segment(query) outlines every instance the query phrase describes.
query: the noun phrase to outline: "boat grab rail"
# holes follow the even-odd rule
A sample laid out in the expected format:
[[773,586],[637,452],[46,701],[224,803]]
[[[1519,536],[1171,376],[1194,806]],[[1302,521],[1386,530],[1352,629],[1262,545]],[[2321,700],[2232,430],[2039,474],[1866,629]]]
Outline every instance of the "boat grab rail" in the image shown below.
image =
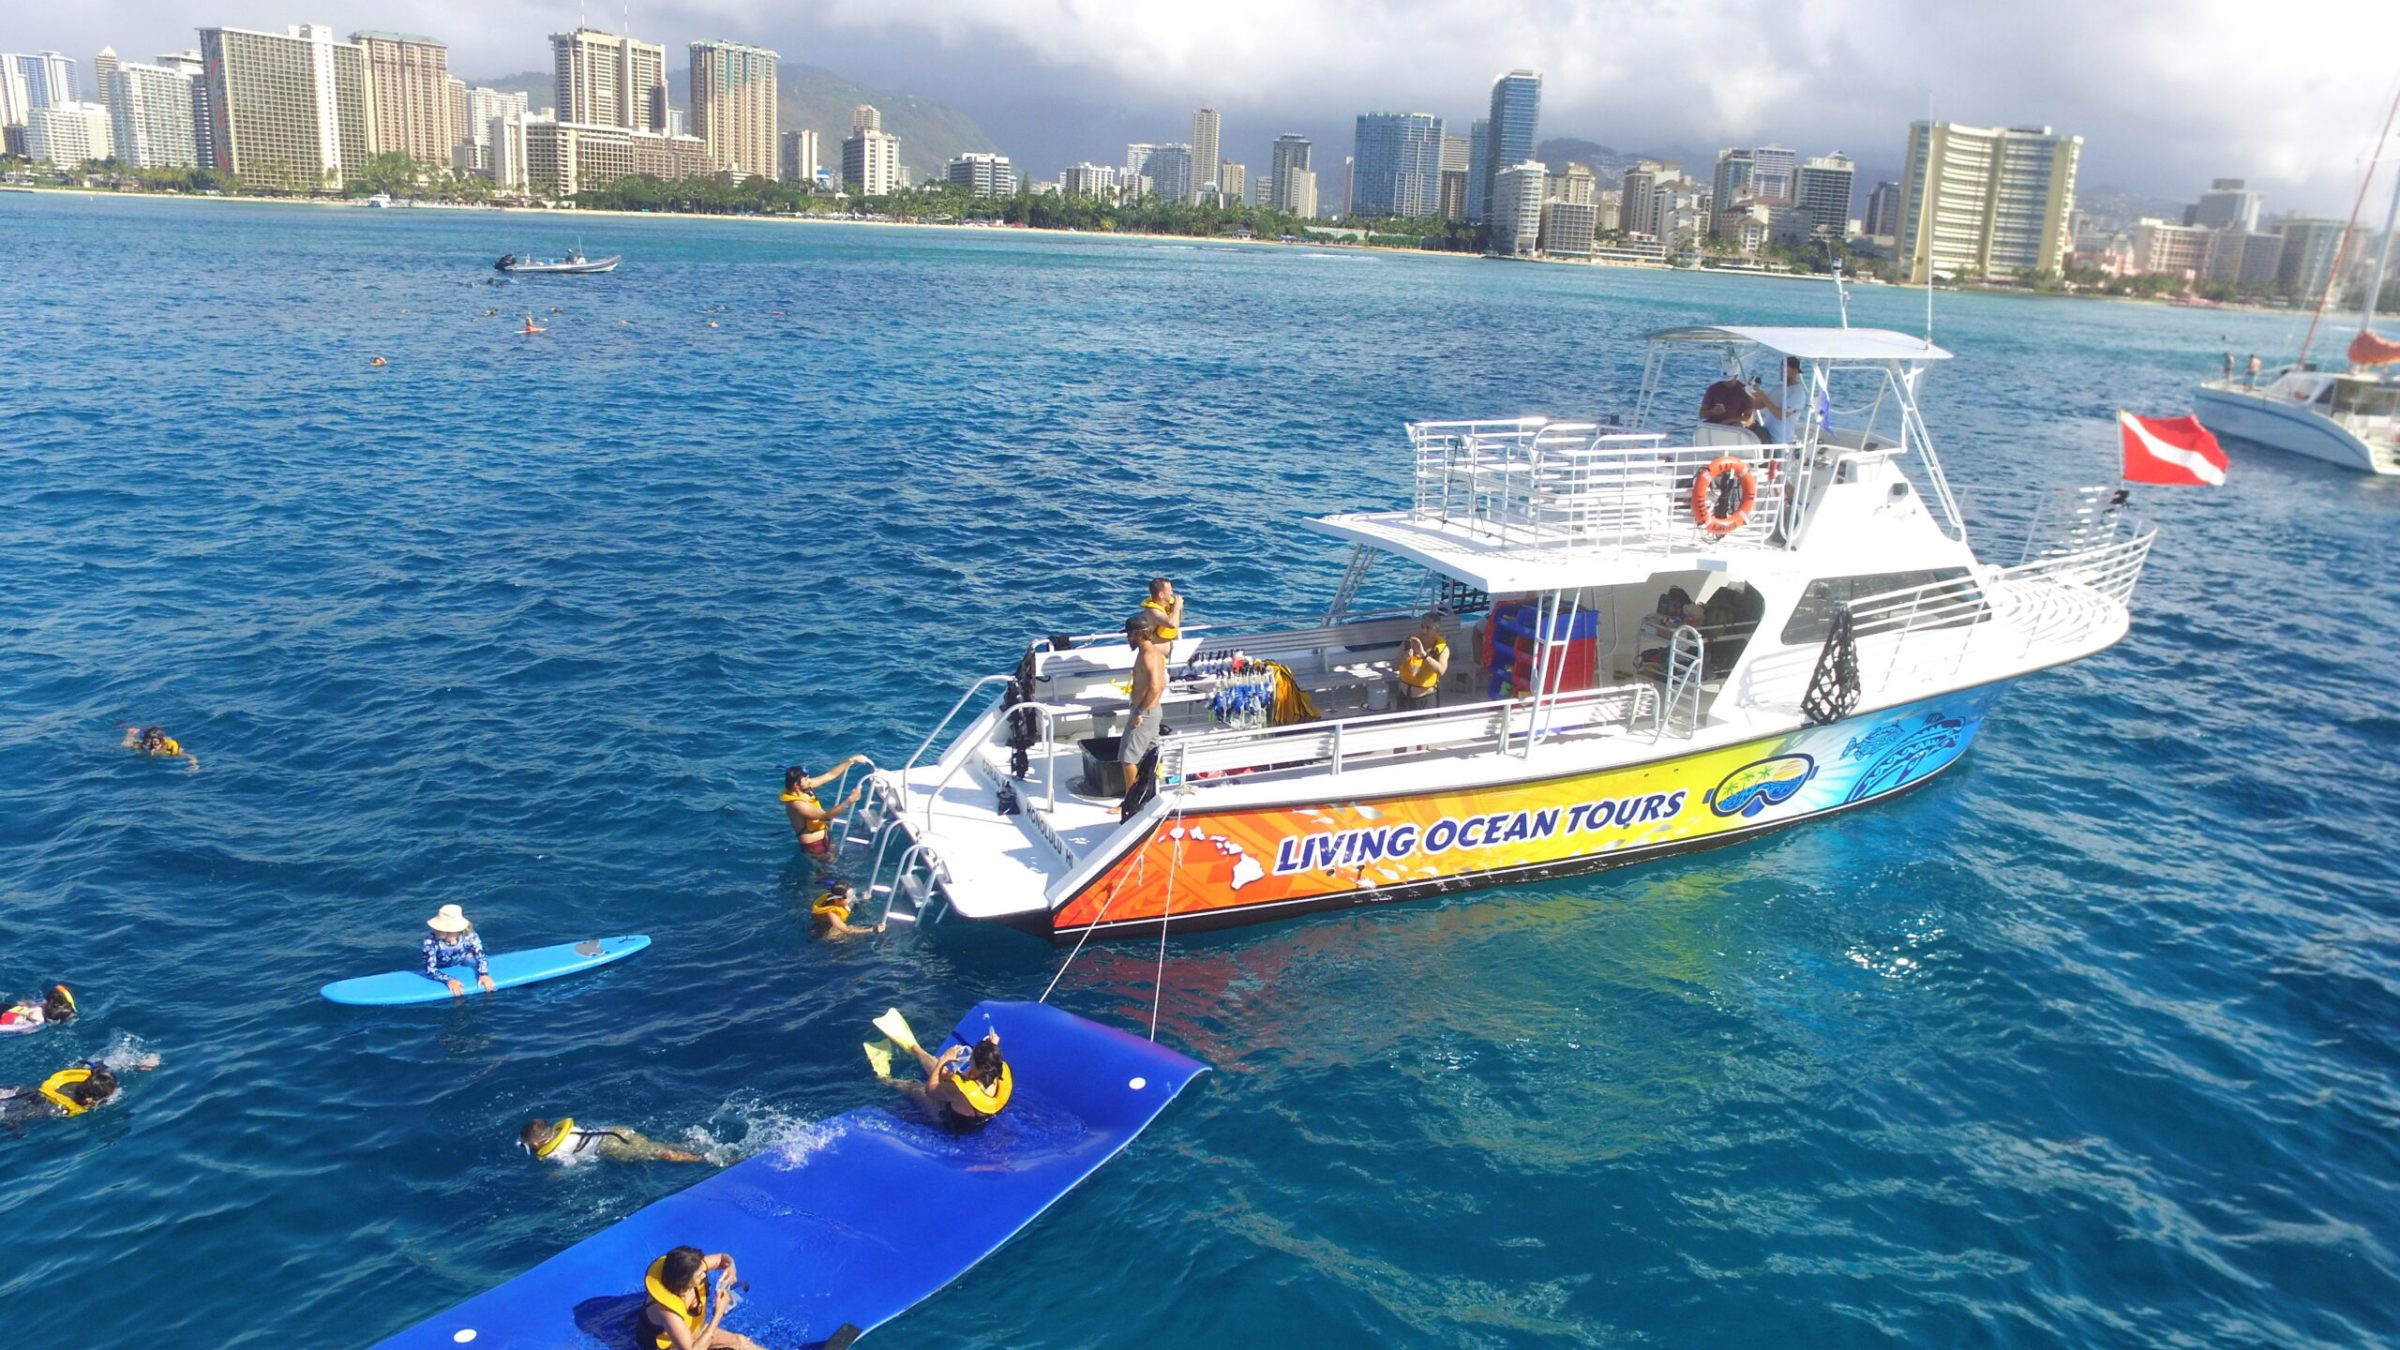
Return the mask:
[[983,677],[971,683],[899,770],[904,775],[917,766],[925,754],[957,715],[978,692],[991,685],[1005,683],[1014,678],[1011,674],[996,674]]
[[[936,761],[936,767],[947,766],[925,795],[921,815],[923,833],[931,835],[933,811],[942,794],[975,757],[972,753]],[[996,727],[1007,727],[1016,712],[1029,710],[1035,713],[1040,726],[1040,745],[1054,748],[1056,711],[1038,702],[1020,702],[1001,708]],[[1056,807],[1056,779],[1058,755],[1045,754],[1044,786],[1048,801],[1044,804],[1026,794],[1019,797],[1020,809],[1031,814],[1038,804],[1042,815],[1054,814]],[[1042,826],[1046,839],[1065,851],[1065,845],[1044,822]]]
[[[1412,424],[1417,466],[1410,519],[1485,535],[1507,548],[1771,546],[1800,472],[1796,443],[1669,444],[1660,432],[1627,432],[1586,422],[1545,424],[1481,434],[1449,430],[1449,424]],[[1710,533],[1688,506],[1693,485],[1701,471],[1729,456],[1749,467],[1755,499],[1743,524],[1722,534]]]
[[[1452,708],[1406,711],[1262,729],[1232,729],[1169,737],[1162,742],[1159,775],[1163,785],[1177,785],[1200,773],[1218,774],[1249,770],[1325,768],[1339,775],[1354,758],[1419,752],[1438,753],[1488,746],[1493,753],[1504,752],[1516,736],[1532,733],[1533,700],[1504,699]],[[1561,694],[1540,700],[1541,735],[1554,736],[1581,729],[1622,725],[1630,730],[1657,697],[1656,688],[1645,682]]]

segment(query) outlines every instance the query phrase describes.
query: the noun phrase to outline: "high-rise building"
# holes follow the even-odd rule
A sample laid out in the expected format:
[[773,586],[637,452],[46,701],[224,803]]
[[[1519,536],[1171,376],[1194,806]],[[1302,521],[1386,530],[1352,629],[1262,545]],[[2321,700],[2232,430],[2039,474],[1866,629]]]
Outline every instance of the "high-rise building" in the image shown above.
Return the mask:
[[779,136],[779,177],[785,181],[814,184],[822,162],[819,133],[811,129],[783,130]]
[[1440,175],[1436,195],[1436,210],[1445,220],[1465,220],[1466,202],[1466,178],[1472,156],[1468,135],[1446,132],[1442,141]]
[[488,127],[488,172],[496,188],[522,192],[529,187],[528,153],[531,127],[536,121],[530,112],[520,111],[493,118]]
[[1574,201],[1554,197],[1541,205],[1539,249],[1547,257],[1588,258],[1593,254],[1599,207],[1592,201]]
[[972,195],[986,197],[1014,196],[1017,190],[1018,180],[1011,161],[1006,155],[978,152],[968,152],[952,159],[947,166],[946,179],[952,185],[966,188]]
[[1227,206],[1239,206],[1244,202],[1248,185],[1246,165],[1228,161],[1220,162],[1217,179],[1222,200]]
[[1151,182],[1151,192],[1163,201],[1186,203],[1194,202],[1198,186],[1194,173],[1195,161],[1193,149],[1189,144],[1174,143],[1155,146],[1149,154],[1146,172]]
[[1285,175],[1276,177],[1274,188],[1280,204],[1277,209],[1300,219],[1312,219],[1320,215],[1316,175],[1311,169],[1293,168]]
[[1198,202],[1201,193],[1220,167],[1220,117],[1216,109],[1203,107],[1194,112],[1190,148],[1193,179],[1188,200]]
[[2256,232],[2263,201],[2261,192],[2246,189],[2244,179],[2214,179],[2210,190],[2201,194],[2188,214],[2187,223],[2204,229],[2234,229],[2246,232]]
[[1798,156],[1795,151],[1784,147],[1769,145],[1754,148],[1749,152],[1752,164],[1748,193],[1769,206],[1794,204],[1797,193]]
[[712,165],[718,170],[774,178],[777,174],[777,53],[760,47],[724,41],[698,41],[690,44],[690,94],[692,133],[705,142]]
[[1813,233],[1839,240],[1847,234],[1850,205],[1854,192],[1855,168],[1851,160],[1837,152],[1830,155],[1809,158],[1800,168],[1794,205],[1809,218]]
[[25,79],[17,67],[15,56],[0,53],[0,127],[22,129],[30,110],[31,104]]
[[1620,227],[1624,232],[1657,237],[1661,232],[1656,205],[1656,188],[1662,179],[1671,176],[1670,167],[1649,161],[1641,161],[1624,171],[1621,188]]
[[664,46],[581,26],[572,33],[551,35],[556,115],[558,122],[648,130],[663,134],[669,132]]
[[2209,231],[2152,218],[2144,218],[2138,222],[2135,233],[2133,271],[2140,274],[2180,274],[2188,279],[2197,278],[2205,265],[2210,236]]
[[56,102],[32,110],[27,125],[28,154],[35,161],[46,161],[63,168],[79,167],[89,161],[110,159],[114,152],[109,110],[96,103]]
[[16,123],[29,124],[28,115],[32,109],[79,101],[73,60],[54,51],[30,54],[0,54],[0,63],[15,73],[17,91],[11,98]]
[[459,129],[454,123],[446,44],[429,37],[378,31],[353,32],[350,41],[365,51],[371,150],[380,153],[402,153],[423,164],[445,166],[452,162],[452,151],[459,138]]
[[178,52],[163,53],[154,58],[153,64],[187,78],[191,83],[193,127],[192,132],[197,165],[201,167],[213,166],[215,159],[212,148],[207,87],[204,63],[197,48]]
[[1944,122],[1912,122],[1904,168],[1897,247],[1913,285],[1937,276],[1997,278],[2056,271],[2066,252],[2081,137],[2056,135],[2050,127],[1984,128]]
[[1489,252],[1495,256],[1530,256],[1538,249],[1547,175],[1546,167],[1538,161],[1529,160],[1509,166],[1494,176],[1493,194],[1489,200],[1491,233]]
[[1499,174],[1534,159],[1537,140],[1541,77],[1529,70],[1516,70],[1496,78],[1492,86],[1486,132],[1485,196],[1487,201]]
[[1724,237],[1725,231],[1743,217],[1738,208],[1740,204],[1754,195],[1752,185],[1755,163],[1751,149],[1725,148],[1718,153],[1712,187],[1712,214],[1709,232],[1712,237]]
[[199,29],[209,114],[212,166],[250,185],[293,191],[337,189],[364,164],[372,150],[366,53],[358,44],[339,42],[329,27],[302,24],[278,34],[224,27]]
[[1465,219],[1471,222],[1482,222],[1485,218],[1485,201],[1489,185],[1489,119],[1477,119],[1471,122],[1469,137],[1469,162],[1467,174],[1465,202]]
[[1372,217],[1416,218],[1438,214],[1443,122],[1438,116],[1418,113],[1377,113],[1357,117],[1351,214]]
[[[459,115],[458,140],[453,150],[453,167],[484,174],[497,182],[503,181],[495,149],[503,134],[495,124],[531,112],[528,95],[520,91],[503,91],[481,86],[465,88],[462,83],[464,110]],[[461,90],[453,90],[453,103],[458,103]],[[522,146],[517,147],[518,158],[522,160]],[[522,182],[521,172],[513,182]]]
[[1871,237],[1892,238],[1897,234],[1901,193],[1899,184],[1891,181],[1877,182],[1869,197],[1864,224],[1864,232]]
[[902,186],[898,136],[882,130],[880,112],[870,104],[854,107],[851,135],[843,141],[843,185],[846,192],[870,197],[888,195]]
[[1552,185],[1555,200],[1574,205],[1597,206],[1597,177],[1587,165],[1571,162],[1564,173],[1555,178]]
[[96,55],[93,63],[97,100],[104,107],[111,107],[112,93],[110,75],[119,67],[119,59],[112,47],[104,46]]
[[1295,191],[1296,183],[1293,174],[1310,170],[1311,141],[1298,133],[1285,133],[1277,138],[1272,147],[1269,179],[1270,197],[1268,204],[1274,210],[1295,216],[1310,217],[1315,214],[1313,198],[1313,176],[1311,180],[1311,200],[1307,209],[1301,209]]
[[1115,193],[1117,186],[1118,170],[1112,167],[1082,162],[1063,169],[1060,180],[1060,190],[1063,196],[1074,197],[1103,198]]
[[2299,299],[2313,301],[2324,293],[2331,277],[2346,226],[2342,221],[2297,217],[2289,217],[2275,227],[2283,235],[2283,247],[2280,251],[2276,283],[2278,289]]
[[111,96],[108,104],[116,156],[121,164],[137,168],[197,168],[201,162],[195,133],[198,107],[195,77],[162,66],[133,62],[116,63],[110,73]]

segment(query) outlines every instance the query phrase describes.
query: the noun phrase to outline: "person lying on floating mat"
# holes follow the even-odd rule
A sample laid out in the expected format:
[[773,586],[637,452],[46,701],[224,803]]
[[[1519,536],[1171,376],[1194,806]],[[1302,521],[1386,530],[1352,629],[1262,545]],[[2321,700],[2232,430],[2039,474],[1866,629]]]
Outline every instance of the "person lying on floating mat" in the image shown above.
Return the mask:
[[188,771],[196,773],[200,766],[196,756],[185,750],[178,740],[167,734],[163,727],[156,725],[138,728],[130,724],[119,723],[126,730],[121,745],[148,756],[167,758],[181,758],[187,761]]
[[[121,1086],[114,1070],[102,1061],[86,1060],[50,1075],[38,1085],[0,1087],[0,1128],[5,1128],[12,1138],[22,1138],[24,1124],[37,1120],[65,1118],[82,1115],[115,1099]],[[156,1055],[145,1055],[131,1061],[130,1067],[141,1071],[155,1068],[159,1061]]]
[[[737,1277],[733,1258],[727,1253],[708,1254],[688,1245],[675,1247],[649,1265],[642,1280],[646,1299],[640,1317],[638,1344],[661,1350],[764,1350],[757,1343],[740,1334],[723,1330],[720,1325],[729,1311]],[[707,1277],[711,1271],[721,1272],[712,1293]]]
[[[1008,1105],[1013,1093],[1013,1075],[1001,1052],[999,1035],[995,1027],[972,1046],[952,1046],[937,1057],[921,1048],[903,1015],[893,1007],[872,1023],[889,1040],[862,1047],[880,1079],[923,1100],[943,1127],[959,1134],[981,1130]],[[907,1050],[914,1056],[925,1075],[922,1083],[891,1076],[894,1045]]]
[[46,1025],[63,1024],[73,1019],[77,1011],[75,1000],[66,985],[55,985],[40,1001],[19,1001],[0,1011],[0,1034],[34,1032]]
[[847,882],[835,881],[829,883],[827,891],[813,902],[811,907],[810,932],[813,938],[835,940],[860,935],[884,933],[887,921],[879,920],[871,927],[851,924],[854,903],[851,888]]
[[826,773],[811,775],[803,765],[787,767],[784,789],[779,799],[786,807],[788,820],[804,853],[813,859],[824,860],[832,855],[830,827],[836,818],[855,806],[866,785],[864,778],[837,806],[827,808],[817,799],[816,790],[840,778],[848,768],[865,762],[865,756],[853,754]]
[[553,1122],[539,1118],[530,1119],[520,1131],[519,1146],[537,1160],[567,1166],[593,1159],[625,1163],[655,1161],[697,1163],[709,1161],[702,1155],[670,1147],[629,1128],[611,1126],[579,1127],[572,1116]]

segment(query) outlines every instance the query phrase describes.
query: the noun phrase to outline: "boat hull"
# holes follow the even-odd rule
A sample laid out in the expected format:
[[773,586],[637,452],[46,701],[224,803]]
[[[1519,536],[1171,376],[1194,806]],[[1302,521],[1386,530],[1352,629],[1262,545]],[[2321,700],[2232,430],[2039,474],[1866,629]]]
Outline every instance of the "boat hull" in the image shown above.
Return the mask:
[[2283,452],[2308,457],[2357,471],[2386,474],[2400,472],[2400,467],[2387,458],[2380,459],[2366,441],[2346,427],[2304,407],[2283,405],[2270,398],[2246,391],[2230,391],[2205,384],[2195,389],[2195,411],[2203,425],[2218,436],[2228,436]]
[[1049,916],[1056,939],[1158,929],[1199,930],[1274,920],[1313,910],[1410,899],[1430,894],[1588,872],[1731,843],[1889,796],[1927,781],[1963,754],[2006,683],[1994,683],[1814,727],[1635,765],[1475,788],[1169,815]]

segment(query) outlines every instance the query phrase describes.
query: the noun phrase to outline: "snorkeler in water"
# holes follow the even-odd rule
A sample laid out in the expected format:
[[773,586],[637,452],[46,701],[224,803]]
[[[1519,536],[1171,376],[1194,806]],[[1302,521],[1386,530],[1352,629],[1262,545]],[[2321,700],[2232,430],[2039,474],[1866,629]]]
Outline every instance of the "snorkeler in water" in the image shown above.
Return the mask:
[[567,1166],[595,1158],[611,1162],[641,1162],[652,1161],[698,1163],[709,1161],[702,1155],[674,1148],[651,1139],[634,1130],[615,1126],[579,1127],[570,1116],[554,1122],[537,1118],[528,1121],[520,1132],[519,1145],[536,1159]]
[[[68,1118],[84,1114],[115,1099],[121,1087],[115,1069],[103,1061],[86,1060],[52,1074],[37,1085],[0,1087],[0,1126],[13,1138],[22,1138],[24,1124],[38,1120]],[[155,1068],[159,1062],[157,1055],[141,1055],[121,1066],[144,1071]]]
[[877,934],[885,931],[887,921],[879,920],[873,926],[855,925],[850,922],[854,902],[849,883],[840,881],[829,882],[827,891],[811,904],[810,934],[815,938],[836,940],[853,936]]
[[137,728],[131,724],[119,724],[126,730],[121,745],[148,756],[168,758],[181,758],[187,761],[188,771],[196,773],[200,766],[196,756],[185,750],[179,741],[166,733],[162,726],[155,725]]
[[63,1024],[73,1019],[78,1011],[75,1000],[66,986],[58,983],[40,1000],[17,1001],[0,1010],[0,1034],[33,1032],[47,1025]]

